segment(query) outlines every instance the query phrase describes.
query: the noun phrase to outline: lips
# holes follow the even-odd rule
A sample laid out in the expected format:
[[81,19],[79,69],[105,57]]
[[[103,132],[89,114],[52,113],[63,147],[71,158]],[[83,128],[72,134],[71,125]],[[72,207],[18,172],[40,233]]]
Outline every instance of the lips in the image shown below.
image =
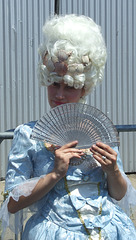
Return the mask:
[[59,105],[66,104],[63,102],[54,101],[54,104],[58,106]]

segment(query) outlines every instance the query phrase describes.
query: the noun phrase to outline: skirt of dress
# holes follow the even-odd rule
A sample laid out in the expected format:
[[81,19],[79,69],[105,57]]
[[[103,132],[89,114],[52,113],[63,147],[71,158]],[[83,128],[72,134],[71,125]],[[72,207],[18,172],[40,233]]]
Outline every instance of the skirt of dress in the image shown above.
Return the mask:
[[102,229],[97,229],[89,230],[90,234],[87,233],[83,225],[81,228],[81,232],[80,229],[76,230],[76,222],[75,225],[75,230],[76,231],[67,229],[60,225],[60,223],[57,224],[45,218],[42,214],[38,213],[32,216],[28,221],[26,225],[24,230],[22,239],[25,240],[89,240],[87,239],[94,240],[135,240],[136,238],[136,233],[135,228],[132,222],[129,218],[124,212],[120,212],[120,209],[118,210],[110,222]]

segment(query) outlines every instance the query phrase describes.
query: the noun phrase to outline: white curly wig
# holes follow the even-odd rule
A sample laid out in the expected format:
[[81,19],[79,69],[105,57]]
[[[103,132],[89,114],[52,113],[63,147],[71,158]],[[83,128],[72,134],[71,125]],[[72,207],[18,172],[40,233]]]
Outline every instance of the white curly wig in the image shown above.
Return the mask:
[[85,16],[78,16],[71,14],[73,15],[60,16],[56,16],[51,19],[47,21],[43,27],[44,40],[39,49],[39,54],[41,55],[42,59],[38,66],[38,76],[42,85],[49,86],[54,82],[58,82],[63,81],[70,86],[72,86],[77,89],[84,87],[85,91],[85,96],[90,92],[95,85],[103,79],[105,65],[107,56],[106,51],[105,43],[101,33],[100,27],[90,18]]

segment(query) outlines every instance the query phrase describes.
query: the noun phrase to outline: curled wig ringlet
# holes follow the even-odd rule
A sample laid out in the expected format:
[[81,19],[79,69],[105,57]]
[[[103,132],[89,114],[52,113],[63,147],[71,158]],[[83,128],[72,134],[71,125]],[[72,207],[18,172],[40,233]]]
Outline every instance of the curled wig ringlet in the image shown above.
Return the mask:
[[77,89],[85,88],[85,96],[90,92],[97,83],[97,82],[101,82],[103,78],[105,65],[107,56],[105,43],[101,33],[100,27],[90,18],[82,15],[80,16],[75,15],[71,14],[73,15],[56,16],[51,19],[47,21],[43,27],[44,40],[39,49],[39,53],[41,56],[41,60],[38,65],[38,77],[42,85],[47,86],[51,85],[54,82],[58,82],[63,81],[70,86],[72,86]]

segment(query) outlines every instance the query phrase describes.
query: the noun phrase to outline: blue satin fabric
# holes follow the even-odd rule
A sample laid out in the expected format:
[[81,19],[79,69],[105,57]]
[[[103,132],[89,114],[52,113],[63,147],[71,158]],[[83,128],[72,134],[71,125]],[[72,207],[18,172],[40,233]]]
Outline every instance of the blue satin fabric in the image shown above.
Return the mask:
[[[90,239],[88,233],[87,228],[90,232],[94,230],[99,233],[99,237],[95,238],[91,235],[91,239],[128,240],[128,239],[132,240],[136,239],[136,232],[132,222],[126,214],[117,206],[113,203],[108,193],[106,185],[106,178],[100,166],[93,169],[89,169],[85,171],[73,166],[70,166],[67,173],[66,179],[61,179],[51,191],[33,206],[35,212],[31,218],[27,222],[23,235],[23,240],[81,240]],[[9,156],[8,168],[6,178],[6,190],[11,191],[14,187],[27,180],[33,178],[48,174],[53,169],[54,161],[54,155],[45,148],[43,143],[34,141],[30,139],[31,132],[35,122],[32,122],[28,124],[20,126],[16,129],[12,147]],[[89,186],[96,186],[96,191],[87,191],[87,197],[84,193],[78,196],[73,194],[68,193],[67,185],[70,186],[71,181],[74,185],[75,189],[82,184],[86,189]],[[94,215],[91,216],[84,220],[84,225],[81,221],[79,214],[80,210],[85,206],[90,206]],[[122,171],[122,164],[118,153],[118,164],[121,171]],[[97,190],[99,185],[99,191]]]

